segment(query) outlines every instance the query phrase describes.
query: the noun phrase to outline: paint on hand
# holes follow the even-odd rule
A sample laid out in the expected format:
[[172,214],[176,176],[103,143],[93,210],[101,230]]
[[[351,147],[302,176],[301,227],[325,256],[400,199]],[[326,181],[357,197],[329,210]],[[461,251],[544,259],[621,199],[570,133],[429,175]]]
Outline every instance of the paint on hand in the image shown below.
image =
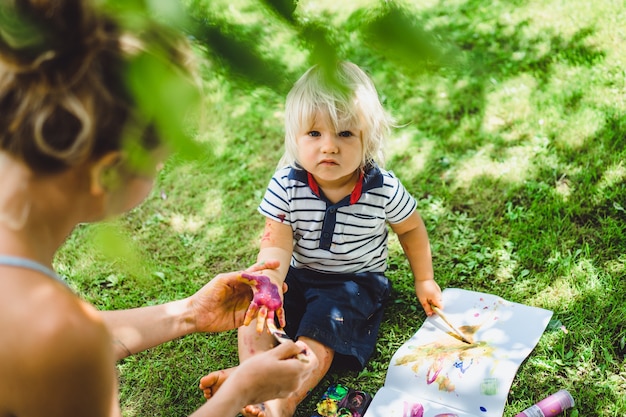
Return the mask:
[[266,306],[269,310],[274,311],[283,306],[279,293],[277,284],[272,283],[268,276],[260,275],[253,275],[245,273],[240,274],[247,281],[245,282],[253,283],[257,291],[254,295],[253,303],[255,303],[258,307],[262,306]]
[[262,275],[253,275],[243,272],[241,276],[240,280],[252,286],[254,294],[253,299],[249,307],[244,320],[244,325],[248,325],[256,315],[257,317],[257,330],[260,334],[266,321],[274,321],[277,314],[280,321],[284,321],[284,316],[283,305],[278,286],[271,281],[269,277]]

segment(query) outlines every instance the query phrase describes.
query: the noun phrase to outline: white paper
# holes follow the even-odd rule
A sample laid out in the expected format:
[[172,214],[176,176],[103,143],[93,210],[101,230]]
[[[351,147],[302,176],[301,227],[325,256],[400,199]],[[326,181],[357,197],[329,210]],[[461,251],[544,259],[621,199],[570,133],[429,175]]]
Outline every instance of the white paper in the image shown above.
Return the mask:
[[390,361],[384,387],[377,392],[364,417],[502,417],[509,389],[520,365],[536,345],[552,315],[551,311],[507,301],[495,295],[453,288],[443,290],[444,312],[448,320],[465,334],[473,338],[474,344],[468,344],[460,340],[443,320],[436,314],[427,318],[415,334],[399,348]]

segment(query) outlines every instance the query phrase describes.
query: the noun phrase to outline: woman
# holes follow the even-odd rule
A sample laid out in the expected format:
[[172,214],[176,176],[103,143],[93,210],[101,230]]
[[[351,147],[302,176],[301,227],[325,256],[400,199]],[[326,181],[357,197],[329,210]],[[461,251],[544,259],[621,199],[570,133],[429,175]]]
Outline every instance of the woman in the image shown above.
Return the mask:
[[[125,72],[135,54],[165,51],[176,69],[184,69],[184,59],[175,46],[178,40],[161,36],[151,39],[140,39],[123,32],[115,20],[99,11],[88,0],[4,0],[0,5],[0,306],[0,413],[0,417],[45,416],[120,416],[114,361],[168,340],[194,332],[216,332],[241,326],[253,293],[237,273],[220,274],[191,297],[161,305],[122,311],[99,312],[72,292],[51,269],[54,254],[77,224],[96,221],[122,212],[139,204],[151,189],[154,172],[164,149],[152,121],[142,118],[125,81]],[[296,360],[295,355],[307,350],[305,345],[288,342],[237,369],[206,404],[197,410],[193,416],[234,416],[245,405],[287,395],[298,388],[317,363],[310,354],[307,361]],[[249,268],[249,272],[279,265],[275,261]],[[126,149],[142,149],[141,158],[131,158]]]

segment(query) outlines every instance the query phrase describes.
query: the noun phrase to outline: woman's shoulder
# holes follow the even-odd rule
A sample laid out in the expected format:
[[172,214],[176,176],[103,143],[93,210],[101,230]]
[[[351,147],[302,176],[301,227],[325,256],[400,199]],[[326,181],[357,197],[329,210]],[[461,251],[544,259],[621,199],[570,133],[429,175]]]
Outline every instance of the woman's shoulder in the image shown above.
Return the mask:
[[[15,388],[3,384],[22,384],[17,391],[39,393],[46,392],[64,396],[75,390],[74,396],[88,390],[86,384],[100,385],[111,378],[114,362],[109,333],[96,310],[73,293],[65,286],[38,272],[13,268],[3,268],[0,286],[0,298],[4,314],[0,316],[0,333],[10,336],[0,349],[0,360],[3,370],[3,377],[0,383],[0,392],[15,392]],[[4,398],[0,393],[0,404],[11,401],[15,408],[20,408],[21,401],[34,400],[30,395],[18,395],[12,399]]]
[[[4,374],[0,381],[0,408],[16,410],[15,415],[25,414],[23,410],[41,406],[43,413],[51,403],[75,415],[82,415],[86,412],[111,408],[111,399],[105,393],[112,393],[115,382],[114,367],[115,362],[109,333],[97,311],[62,284],[39,272],[14,268],[2,268],[0,286],[0,302],[3,306],[3,313],[0,317],[0,333],[11,336],[0,347],[0,363]],[[97,413],[91,415],[105,415]]]

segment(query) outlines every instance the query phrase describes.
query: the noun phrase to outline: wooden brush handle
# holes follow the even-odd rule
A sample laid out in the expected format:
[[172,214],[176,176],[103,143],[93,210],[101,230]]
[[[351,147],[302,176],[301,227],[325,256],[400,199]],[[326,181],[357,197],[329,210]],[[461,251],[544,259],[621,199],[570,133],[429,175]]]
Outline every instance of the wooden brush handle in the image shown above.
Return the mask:
[[473,342],[468,338],[449,321],[443,312],[439,308],[435,306],[431,306],[433,310],[451,329],[467,343],[471,344]]

